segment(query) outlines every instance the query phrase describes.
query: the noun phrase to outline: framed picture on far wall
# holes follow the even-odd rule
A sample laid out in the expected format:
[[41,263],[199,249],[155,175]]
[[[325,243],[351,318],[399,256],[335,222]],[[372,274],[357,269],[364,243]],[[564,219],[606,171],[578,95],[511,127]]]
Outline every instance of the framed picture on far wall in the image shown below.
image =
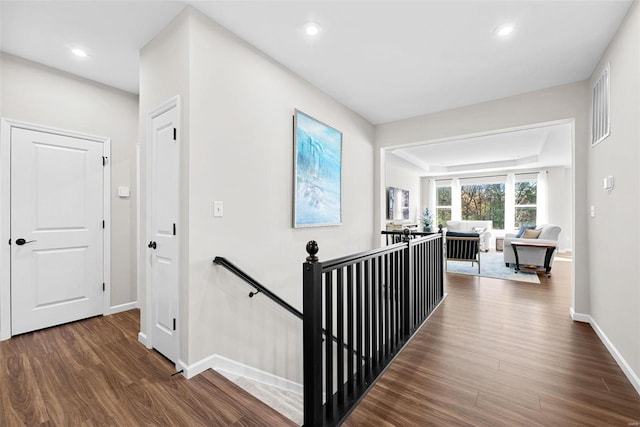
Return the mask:
[[410,207],[409,200],[409,191],[403,189],[392,187],[388,187],[387,192],[388,196],[387,201],[387,220],[409,220],[409,211]]
[[340,225],[342,221],[342,207],[341,203],[342,189],[341,171],[342,157],[342,133],[332,127],[325,124],[298,110],[295,110],[294,121],[294,183],[293,224],[294,228]]

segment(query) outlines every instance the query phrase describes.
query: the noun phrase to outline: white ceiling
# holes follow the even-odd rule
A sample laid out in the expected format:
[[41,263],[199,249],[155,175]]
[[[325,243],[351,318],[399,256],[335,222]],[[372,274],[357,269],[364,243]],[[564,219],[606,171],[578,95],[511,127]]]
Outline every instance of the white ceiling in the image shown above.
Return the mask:
[[[377,124],[448,109],[585,79],[589,77],[628,9],[632,1],[410,1],[315,1],[280,2],[268,1],[12,1],[2,0],[0,43],[4,51],[134,93],[138,91],[138,51],[189,3],[373,123]],[[310,40],[303,32],[303,26],[309,19],[319,22],[324,29],[316,40]],[[499,40],[493,33],[493,29],[506,22],[514,23],[516,28],[512,36]],[[68,51],[71,46],[85,47],[90,57],[82,59],[74,57]]]
[[[125,1],[22,1],[0,0],[0,46],[3,51],[130,92],[138,93],[138,51],[189,4],[350,108],[374,124],[384,123],[587,79],[615,33],[632,2],[623,0],[521,1],[478,0],[474,1],[279,1]],[[570,164],[570,127],[564,125],[495,136],[461,140],[396,150],[388,157],[408,160],[421,175],[447,175],[508,168],[517,169]],[[323,30],[315,40],[305,36],[303,29],[308,20],[320,23]],[[515,31],[503,40],[495,36],[492,30],[504,23],[514,23]],[[72,47],[83,47],[90,55],[86,58],[77,58],[69,52]]]
[[456,139],[394,149],[386,155],[388,160],[407,168],[406,162],[398,161],[397,157],[408,162],[414,173],[423,176],[465,175],[495,171],[533,169],[548,167],[571,167],[571,137],[572,129],[570,124],[552,125],[462,139]]

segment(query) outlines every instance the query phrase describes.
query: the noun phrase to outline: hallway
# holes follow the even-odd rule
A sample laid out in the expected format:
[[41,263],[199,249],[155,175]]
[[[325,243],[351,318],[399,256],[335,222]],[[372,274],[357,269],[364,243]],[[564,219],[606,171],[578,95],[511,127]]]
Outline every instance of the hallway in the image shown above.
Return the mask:
[[417,334],[347,420],[345,426],[383,425],[387,426],[430,425],[480,425],[503,426],[526,425],[558,426],[565,425],[596,426],[627,426],[640,421],[640,397],[589,325],[572,321],[569,314],[571,260],[556,258],[551,278],[540,276],[541,285],[447,273],[445,287],[448,297]]
[[0,426],[6,427],[43,425],[48,426],[134,426],[145,425],[168,426],[257,426],[262,425],[285,426],[294,424],[214,371],[209,370],[189,380],[180,375],[173,376],[174,366],[155,351],[148,350],[136,340],[139,327],[139,310],[132,310],[110,316],[93,318],[18,336],[0,343]]

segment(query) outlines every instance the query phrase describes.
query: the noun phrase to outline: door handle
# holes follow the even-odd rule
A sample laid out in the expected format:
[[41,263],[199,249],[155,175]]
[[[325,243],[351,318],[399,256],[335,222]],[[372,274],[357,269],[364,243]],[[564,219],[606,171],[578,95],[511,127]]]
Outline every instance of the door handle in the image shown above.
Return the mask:
[[156,249],[157,245],[156,242],[152,241],[150,241],[148,245],[148,248]]
[[17,245],[21,246],[28,243],[36,242],[38,240],[33,240],[27,241],[23,238],[19,238],[15,240],[16,245]]

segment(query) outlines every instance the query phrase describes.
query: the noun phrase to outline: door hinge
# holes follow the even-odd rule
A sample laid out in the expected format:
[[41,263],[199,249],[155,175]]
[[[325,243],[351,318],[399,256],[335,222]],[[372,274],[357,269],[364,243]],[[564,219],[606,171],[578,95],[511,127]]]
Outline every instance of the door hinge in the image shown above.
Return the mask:
[[176,328],[176,318],[173,318],[173,329],[175,332]]
[[105,220],[103,220],[102,223],[102,228],[105,229]]
[[11,239],[9,239],[8,242],[9,245],[11,245]]
[[108,161],[108,157],[104,156],[102,156],[102,162],[103,166],[107,166],[106,165]]
[[102,284],[102,289],[104,293],[106,290],[106,286],[104,282]]
[[173,234],[175,237],[176,233],[176,225],[177,224],[173,223]]
[[175,128],[173,128],[173,140],[176,141],[177,139],[177,129]]

